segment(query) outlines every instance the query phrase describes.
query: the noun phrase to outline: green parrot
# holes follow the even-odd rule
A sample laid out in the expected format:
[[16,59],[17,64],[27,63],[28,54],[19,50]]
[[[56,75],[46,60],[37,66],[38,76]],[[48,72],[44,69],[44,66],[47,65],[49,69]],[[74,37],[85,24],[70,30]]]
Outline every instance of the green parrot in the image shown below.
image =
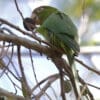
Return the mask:
[[57,48],[63,51],[62,55],[65,54],[67,56],[70,67],[71,66],[73,74],[75,80],[75,84],[78,91],[78,95],[80,93],[80,89],[79,84],[77,71],[74,63],[74,57],[77,56],[80,50],[78,42],[78,35],[76,26],[74,24],[68,15],[65,14],[57,9],[53,7],[47,6],[41,6],[37,8],[32,12],[32,14],[31,18],[25,18],[23,22],[25,28],[29,31],[33,31],[34,29],[43,36],[46,40],[47,41]]
[[[43,35],[45,39],[53,45],[57,47],[57,48],[62,50],[64,55],[65,54],[66,54],[69,62],[70,66],[72,65],[74,60],[74,56],[78,55],[79,50],[80,51],[78,42],[78,38],[77,29],[76,27],[68,16],[57,9],[53,7],[47,6],[40,6],[40,7],[35,9],[32,13],[32,14],[31,18],[26,18],[24,21],[24,26],[27,30],[31,31],[29,30],[34,30],[36,27],[36,31]],[[30,22],[29,24],[31,25],[25,24],[29,22]],[[35,26],[40,25],[37,27]]]

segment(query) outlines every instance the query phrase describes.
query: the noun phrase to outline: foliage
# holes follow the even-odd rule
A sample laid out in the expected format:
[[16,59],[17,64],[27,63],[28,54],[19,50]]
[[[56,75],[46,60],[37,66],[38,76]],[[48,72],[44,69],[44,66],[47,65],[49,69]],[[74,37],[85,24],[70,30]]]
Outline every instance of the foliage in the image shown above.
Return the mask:
[[100,19],[100,15],[99,10],[100,12],[100,8],[99,4],[100,6],[100,1],[98,0],[75,0],[72,4],[71,6],[66,9],[65,8],[65,12],[66,12],[73,16],[79,17],[85,13],[89,14],[91,20],[99,20]]

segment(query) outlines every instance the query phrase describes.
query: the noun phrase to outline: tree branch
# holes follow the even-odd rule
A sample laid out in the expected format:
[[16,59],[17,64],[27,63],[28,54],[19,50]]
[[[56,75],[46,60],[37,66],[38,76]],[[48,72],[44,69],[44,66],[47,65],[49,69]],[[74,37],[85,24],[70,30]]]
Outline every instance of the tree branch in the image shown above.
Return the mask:
[[94,72],[99,75],[100,75],[100,71],[98,71],[90,67],[81,61],[77,59],[75,59],[76,61],[82,65],[87,69]]
[[26,100],[21,96],[19,96],[10,92],[7,91],[1,88],[0,89],[0,95],[3,96],[7,96],[7,98],[11,98],[8,100]]
[[14,0],[16,8],[20,15],[23,21],[24,18],[23,15],[18,6],[17,0]]
[[0,36],[0,41],[11,42],[17,45],[23,46],[29,49],[31,49],[41,53],[41,52],[48,55],[50,54],[50,51],[47,50],[51,49],[46,46],[43,46],[39,44],[38,43],[28,39],[17,36],[13,35],[8,34],[10,35],[3,33],[1,33]]
[[[45,92],[50,86],[54,81],[58,79],[59,75],[55,74],[56,75],[52,75],[52,76],[47,78],[47,79],[50,78],[49,79],[45,85],[38,94],[33,97],[34,98],[37,100],[40,100],[41,96],[44,94],[43,91]],[[39,83],[38,82],[38,87],[39,85],[42,81]]]

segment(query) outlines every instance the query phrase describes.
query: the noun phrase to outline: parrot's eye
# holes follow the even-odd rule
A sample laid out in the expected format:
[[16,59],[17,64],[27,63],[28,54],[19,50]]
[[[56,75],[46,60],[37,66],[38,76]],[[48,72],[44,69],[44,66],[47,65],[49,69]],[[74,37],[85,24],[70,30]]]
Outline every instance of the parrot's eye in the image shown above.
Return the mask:
[[23,21],[24,28],[29,31],[33,31],[36,27],[36,24],[34,20],[30,18],[25,18]]

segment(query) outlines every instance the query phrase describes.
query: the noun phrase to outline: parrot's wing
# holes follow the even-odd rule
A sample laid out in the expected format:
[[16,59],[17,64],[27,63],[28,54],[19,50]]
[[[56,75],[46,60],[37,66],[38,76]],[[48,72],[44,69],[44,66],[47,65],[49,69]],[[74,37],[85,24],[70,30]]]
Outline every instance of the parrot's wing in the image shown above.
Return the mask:
[[77,56],[80,50],[79,45],[76,41],[65,34],[61,33],[62,34],[57,34],[53,33],[56,38],[56,40],[59,40],[56,42],[59,42],[55,44],[60,44],[60,47],[63,48],[64,51],[67,55],[70,65],[72,65],[74,58],[74,56]]
[[67,57],[70,65],[72,65],[74,56],[73,54],[76,54],[76,56],[79,50],[79,47],[77,43],[75,44],[77,45],[76,47],[74,43],[73,45],[74,41],[73,39],[71,42],[70,37],[65,38],[67,37],[65,35],[64,37],[59,34],[52,33],[50,30],[46,29],[45,28],[41,26],[42,27],[40,27],[36,30],[40,33],[42,33],[42,34],[46,39],[47,40],[55,46],[59,48],[62,48],[65,54],[67,54]]
[[64,36],[61,32],[61,34],[57,34],[50,32],[51,31],[42,27],[40,27],[36,30],[40,33],[42,33],[45,38],[58,48],[62,48],[65,54],[66,54],[70,65],[72,65],[74,57],[74,53],[76,55],[78,55],[79,50],[79,46],[77,42],[69,37],[68,35],[67,37],[65,33]]
[[[63,45],[61,44],[65,45],[63,46],[65,49],[68,48],[72,49],[76,55],[77,55],[80,50],[79,45],[76,41],[76,40],[72,38],[65,33],[55,33],[50,30],[51,29],[45,28],[41,26],[41,27],[38,28],[37,31],[42,34],[43,34],[43,35],[46,39],[52,43],[53,43],[54,41],[56,45],[58,44]],[[56,41],[52,39],[56,38]],[[55,42],[60,42],[58,43]]]
[[[75,40],[71,38],[66,34],[60,33],[62,34],[56,34],[54,33],[58,39],[62,41],[66,47],[70,48],[75,52],[76,56],[80,50],[79,45],[76,41],[77,40]],[[59,42],[60,42],[60,41],[59,40]]]
[[44,21],[45,22],[41,25],[44,27],[46,27],[50,29],[51,30],[53,31],[51,32],[58,33],[65,33],[71,37],[72,38],[77,38],[78,37],[77,33],[77,29],[69,17],[63,13],[59,12],[56,12],[52,14]]
[[80,51],[79,46],[77,42],[78,34],[77,35],[77,30],[75,26],[72,22],[70,18],[66,15],[64,13],[56,12],[52,14],[44,21],[44,23],[36,30],[39,32],[51,43],[56,46],[56,47],[61,48],[65,51],[63,52],[66,53],[68,57],[68,58],[70,65],[73,60],[72,59],[74,54],[77,55],[79,51]]

